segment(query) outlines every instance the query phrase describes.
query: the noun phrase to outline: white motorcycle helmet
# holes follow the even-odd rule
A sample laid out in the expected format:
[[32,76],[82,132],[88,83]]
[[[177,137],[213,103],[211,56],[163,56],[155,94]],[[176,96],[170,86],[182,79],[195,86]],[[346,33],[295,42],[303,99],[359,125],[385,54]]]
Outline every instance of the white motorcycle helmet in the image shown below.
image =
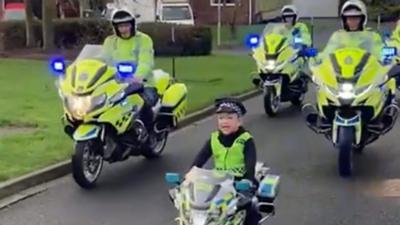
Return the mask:
[[364,30],[367,24],[368,17],[367,14],[367,10],[365,4],[360,0],[348,0],[348,1],[344,3],[341,10],[340,15],[342,19],[342,24],[343,28],[347,31],[349,31],[349,28],[346,22],[346,18],[349,17],[361,17],[362,19],[359,26],[358,31],[360,31]]
[[284,22],[286,22],[286,19],[289,18],[293,18],[293,24],[291,25],[296,25],[294,24],[298,21],[298,17],[297,8],[293,5],[285,5],[281,10],[281,16]]
[[133,13],[126,9],[117,9],[115,10],[114,10],[111,16],[111,22],[115,32],[118,37],[122,38],[121,35],[118,30],[118,25],[124,23],[130,23],[132,26],[131,35],[129,38],[136,35],[137,26],[136,21],[136,19]]

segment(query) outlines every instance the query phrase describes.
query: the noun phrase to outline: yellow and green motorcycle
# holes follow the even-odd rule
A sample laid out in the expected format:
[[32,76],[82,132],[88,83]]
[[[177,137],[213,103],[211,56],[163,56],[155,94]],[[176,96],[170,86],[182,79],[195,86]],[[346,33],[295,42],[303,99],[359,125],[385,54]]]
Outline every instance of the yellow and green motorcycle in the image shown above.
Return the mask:
[[164,149],[170,130],[176,127],[178,122],[185,114],[187,103],[187,89],[184,84],[174,82],[170,75],[160,70],[153,71],[154,83],[159,97],[152,109],[155,115],[152,124],[153,130],[147,130],[142,121],[142,108],[145,100],[140,96],[145,87],[142,83],[126,82],[126,79],[132,77],[135,71],[135,64],[123,62],[112,62],[100,56],[101,46],[93,45],[86,45],[77,58],[67,69],[62,60],[54,59],[51,63],[53,70],[59,77],[57,84],[60,96],[63,103],[64,111],[63,121],[66,133],[74,140],[74,152],[72,156],[72,171],[73,177],[77,184],[84,188],[89,189],[94,187],[101,172],[104,160],[110,163],[126,160],[131,156],[138,156],[142,155],[147,158],[155,158],[160,156]]
[[269,219],[275,214],[275,200],[279,192],[280,176],[271,174],[267,174],[268,169],[259,163],[256,167],[257,174],[256,177],[259,183],[258,188],[247,180],[236,181],[234,176],[221,171],[203,169],[195,167],[192,168],[183,180],[178,173],[167,173],[165,177],[167,182],[174,186],[169,191],[169,197],[178,211],[178,215],[176,219],[178,225],[244,225],[247,211],[246,209],[253,207],[261,216],[259,224],[262,224]]
[[270,23],[265,28],[261,37],[257,35],[249,35],[246,40],[246,46],[252,49],[252,56],[257,63],[258,77],[253,79],[253,83],[257,88],[261,88],[264,92],[264,108],[267,115],[271,117],[276,116],[281,103],[290,101],[294,106],[300,106],[307,91],[308,80],[302,71],[306,63],[306,58],[301,54],[303,47],[301,38],[297,34],[292,32],[290,28],[285,23]]
[[351,176],[353,172],[353,162],[352,157],[354,152],[362,152],[365,146],[373,142],[393,128],[397,118],[399,109],[395,100],[395,93],[396,89],[394,76],[389,76],[388,71],[393,67],[393,58],[396,54],[395,48],[387,47],[379,47],[361,32],[349,32],[343,37],[333,40],[326,47],[325,51],[314,60],[310,60],[310,69],[312,73],[313,81],[316,85],[316,108],[310,104],[304,106],[303,110],[306,116],[307,125],[317,133],[324,134],[334,145],[338,152],[338,173],[343,177]]

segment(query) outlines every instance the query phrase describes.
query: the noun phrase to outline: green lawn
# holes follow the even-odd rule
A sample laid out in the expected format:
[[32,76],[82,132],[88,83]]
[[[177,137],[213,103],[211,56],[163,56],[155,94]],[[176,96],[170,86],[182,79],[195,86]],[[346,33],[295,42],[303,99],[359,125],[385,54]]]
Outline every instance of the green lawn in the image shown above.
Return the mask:
[[[54,78],[48,72],[47,63],[39,61],[0,59],[0,127],[13,126],[32,126],[36,129],[32,132],[2,136],[0,131],[0,182],[30,172],[69,158],[72,152],[72,141],[63,133],[60,120],[62,113],[62,106],[57,94],[54,84]],[[177,58],[176,63],[177,79],[187,84],[189,91],[189,111],[193,111],[211,103],[215,97],[224,95],[241,93],[252,88],[250,74],[254,68],[254,64],[250,58],[245,56],[232,56],[218,55],[220,56],[197,57]],[[171,60],[167,58],[159,58],[156,63],[158,67],[171,72]]]
[[[244,46],[246,36],[250,34],[260,34],[263,30],[265,26],[265,24],[260,24],[258,25],[238,25],[237,28],[236,38],[232,38],[231,29],[230,31],[230,26],[225,25],[221,27],[221,45],[240,46]],[[217,26],[211,26],[212,35],[213,39],[213,46],[217,47]]]

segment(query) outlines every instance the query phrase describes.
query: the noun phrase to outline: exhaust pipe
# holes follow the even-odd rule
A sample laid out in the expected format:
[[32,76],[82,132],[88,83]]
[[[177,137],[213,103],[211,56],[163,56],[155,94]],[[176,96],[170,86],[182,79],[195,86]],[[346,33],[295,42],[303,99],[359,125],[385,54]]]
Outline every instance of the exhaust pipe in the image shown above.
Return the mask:
[[154,128],[154,132],[158,134],[162,133],[163,132],[168,131],[169,129],[168,125],[166,123],[164,126],[160,125],[160,122],[159,122],[155,124],[153,130]]
[[368,131],[376,135],[383,135],[390,131],[394,126],[398,116],[400,110],[397,104],[395,103],[391,103],[391,104],[385,107],[380,118],[376,123],[370,124],[368,126]]
[[143,142],[147,139],[148,135],[148,132],[142,121],[137,119],[138,120],[135,120],[132,126],[132,127],[139,142]]
[[381,130],[382,135],[385,134],[391,130],[394,126],[398,116],[400,109],[397,104],[398,103],[392,103],[384,108],[382,117],[381,121],[382,125],[382,132]]

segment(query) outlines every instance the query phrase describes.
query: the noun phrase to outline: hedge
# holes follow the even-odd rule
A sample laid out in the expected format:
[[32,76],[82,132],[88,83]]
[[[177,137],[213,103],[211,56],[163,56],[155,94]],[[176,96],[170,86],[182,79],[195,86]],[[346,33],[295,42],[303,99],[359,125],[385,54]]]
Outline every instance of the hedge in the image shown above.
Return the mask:
[[[160,23],[144,23],[139,25],[138,29],[146,33],[151,36],[154,42],[154,46],[156,55],[180,55],[184,56],[191,55],[207,55],[211,53],[212,47],[212,37],[210,28],[206,27],[197,27],[181,25],[175,25],[175,44],[171,42],[172,25]],[[109,21],[96,19],[64,19],[54,21],[55,37],[55,45],[59,48],[69,49],[80,48],[86,44],[102,44],[105,38],[112,33],[112,28]],[[6,22],[0,22],[0,50],[20,49],[25,47],[25,25],[23,21],[8,21]],[[36,47],[40,47],[42,42],[41,25],[39,21],[34,21],[34,30],[37,40]]]

